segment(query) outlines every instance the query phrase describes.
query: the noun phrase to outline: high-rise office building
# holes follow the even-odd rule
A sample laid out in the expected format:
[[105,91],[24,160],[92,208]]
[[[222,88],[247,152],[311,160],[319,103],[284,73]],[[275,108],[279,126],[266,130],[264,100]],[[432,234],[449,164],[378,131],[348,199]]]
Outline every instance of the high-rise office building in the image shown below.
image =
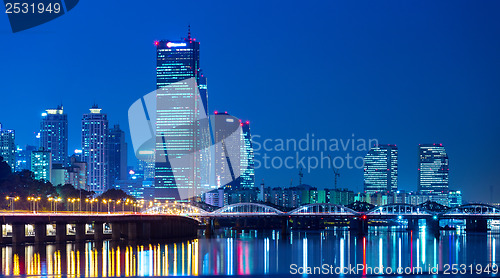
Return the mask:
[[15,131],[13,130],[3,129],[1,122],[0,125],[0,156],[2,156],[4,161],[11,167],[12,172],[16,172],[16,154],[15,135]]
[[240,183],[240,188],[251,188],[255,187],[255,169],[254,154],[252,142],[250,129],[250,125],[249,121],[241,122],[242,130],[242,145],[245,147],[240,149],[241,155],[241,161],[240,166],[241,170]]
[[102,109],[95,105],[90,109],[90,113],[83,115],[82,122],[82,156],[83,160],[87,165],[87,181],[90,190],[100,194],[107,190],[109,179],[109,166],[107,150],[108,146],[108,124],[107,115],[101,112]]
[[125,133],[121,130],[119,125],[114,125],[113,128],[109,129],[108,137],[109,173],[109,178],[110,186],[113,185],[116,180],[126,180],[128,172],[127,171],[127,144],[125,141]]
[[443,145],[434,143],[435,144],[420,144],[419,149],[418,183],[418,192],[425,194],[435,194],[448,195],[449,165],[448,156]]
[[364,182],[365,192],[371,194],[378,192],[389,192],[396,191],[398,187],[398,149],[396,145],[377,145],[370,149],[365,157],[364,176]]
[[179,200],[200,195],[201,171],[205,170],[200,167],[200,150],[203,146],[200,127],[201,119],[206,113],[199,93],[200,75],[199,43],[188,34],[188,38],[178,41],[169,41],[164,40],[155,42],[157,58],[156,136],[155,153],[155,173],[154,194],[156,199]]
[[50,151],[44,150],[41,146],[40,149],[32,152],[31,157],[31,170],[33,173],[35,179],[40,180],[51,181],[52,158],[52,155]]
[[70,165],[67,169],[68,177],[68,183],[73,185],[75,188],[80,189],[88,190],[87,179],[87,166],[86,162],[81,161],[77,156],[73,155],[70,158]]
[[[215,116],[212,121],[212,125],[214,137],[214,150],[213,157],[215,181],[217,187],[223,187],[227,189],[240,189],[242,170],[242,163],[247,168],[249,162],[247,152],[244,146],[245,140],[242,130],[242,125],[237,117],[235,117],[226,112],[215,112]],[[246,178],[252,178],[249,174]]]
[[68,123],[67,116],[63,110],[63,106],[57,106],[57,109],[47,109],[46,112],[42,113],[42,120],[40,124],[40,145],[43,149],[52,153],[53,164],[61,164],[66,167],[68,160]]
[[16,171],[29,170],[31,169],[31,156],[32,152],[38,149],[37,147],[29,145],[27,145],[23,148],[21,148],[18,144],[16,152]]

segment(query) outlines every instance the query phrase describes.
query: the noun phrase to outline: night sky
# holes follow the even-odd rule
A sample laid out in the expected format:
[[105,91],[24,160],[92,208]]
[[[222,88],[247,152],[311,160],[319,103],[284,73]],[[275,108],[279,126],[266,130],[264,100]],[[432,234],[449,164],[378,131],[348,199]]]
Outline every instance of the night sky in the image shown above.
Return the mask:
[[[128,107],[141,96],[155,89],[155,40],[166,39],[175,40],[187,36],[187,24],[191,25],[192,34],[201,44],[201,67],[208,78],[210,111],[226,111],[251,123],[252,133],[260,136],[259,143],[266,139],[304,138],[308,132],[317,138],[358,139],[376,138],[381,143],[397,144],[399,148],[399,188],[406,190],[417,190],[417,148],[419,143],[444,143],[450,159],[450,188],[462,190],[467,201],[500,201],[499,176],[500,95],[500,1],[308,1],[224,1],[81,1],[70,13],[43,25],[13,35],[3,8],[0,17],[1,121],[5,128],[15,129],[18,145],[33,144],[43,110],[63,103],[69,118],[71,151],[81,146],[81,117],[95,101],[107,113],[111,124],[119,123],[129,136],[127,114]],[[256,169],[256,180],[271,186],[288,186],[292,177],[294,185],[298,183],[298,169],[261,169]],[[333,187],[332,169],[317,170],[305,173],[303,182],[318,187]],[[339,186],[358,191],[363,187],[362,170],[342,168]],[[296,153],[272,151],[267,155],[285,157]],[[319,151],[299,154],[320,157]],[[362,156],[367,152],[355,151],[351,155]],[[336,152],[332,156],[344,156],[346,152]]]

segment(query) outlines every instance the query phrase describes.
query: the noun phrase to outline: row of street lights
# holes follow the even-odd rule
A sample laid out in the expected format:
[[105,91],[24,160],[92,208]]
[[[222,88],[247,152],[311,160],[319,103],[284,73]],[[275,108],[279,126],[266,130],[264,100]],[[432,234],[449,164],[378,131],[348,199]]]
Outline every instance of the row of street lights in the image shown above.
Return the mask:
[[[111,213],[111,209],[110,205],[113,204],[113,212],[116,212],[116,205],[122,205],[122,213],[124,213],[126,206],[131,206],[134,213],[139,211],[144,205],[144,201],[135,201],[131,199],[120,200],[106,199],[101,199],[101,203],[98,198],[85,198],[86,206],[86,212],[88,212],[90,206],[90,212],[93,213],[94,211],[94,202],[96,205],[96,213],[100,212],[99,204],[107,205],[107,209],[108,213]],[[67,209],[72,208],[72,212],[81,211],[81,198],[67,198]],[[26,198],[30,203],[30,211],[36,213],[39,209],[39,202],[43,199],[39,196],[35,197],[31,196]],[[50,211],[56,213],[58,212],[58,204],[62,202],[62,198],[58,197],[48,197],[48,202],[49,200],[51,206]],[[21,198],[18,196],[7,196],[6,198],[10,203],[11,211],[14,212],[14,204]],[[78,204],[78,210],[76,205]]]

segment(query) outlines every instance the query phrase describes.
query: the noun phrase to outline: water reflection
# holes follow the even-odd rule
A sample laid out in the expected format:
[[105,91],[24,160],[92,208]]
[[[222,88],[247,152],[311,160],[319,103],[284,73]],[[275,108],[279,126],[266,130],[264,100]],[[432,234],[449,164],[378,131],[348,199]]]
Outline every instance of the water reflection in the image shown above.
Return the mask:
[[1,275],[45,275],[56,276],[60,275],[94,277],[192,275],[240,275],[290,273],[290,264],[314,267],[327,264],[339,267],[360,264],[373,268],[422,267],[424,272],[437,265],[443,271],[443,264],[483,264],[494,263],[498,261],[496,249],[500,235],[497,230],[484,234],[467,234],[462,231],[447,231],[442,233],[439,239],[423,231],[407,232],[392,228],[376,227],[365,237],[356,236],[343,229],[327,231],[295,231],[285,238],[277,231],[254,231],[238,232],[227,230],[220,233],[216,238],[191,240],[173,243],[131,245],[114,243],[109,241],[99,243],[91,242],[79,244],[50,245],[4,246],[1,251]]

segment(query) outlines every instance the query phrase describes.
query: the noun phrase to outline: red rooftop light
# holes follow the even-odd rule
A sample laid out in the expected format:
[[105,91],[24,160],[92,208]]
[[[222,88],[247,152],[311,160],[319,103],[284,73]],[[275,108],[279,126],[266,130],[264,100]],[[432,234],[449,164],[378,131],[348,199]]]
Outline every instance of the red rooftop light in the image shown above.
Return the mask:
[[156,41],[153,43],[157,46],[160,44],[158,43],[160,42]]

